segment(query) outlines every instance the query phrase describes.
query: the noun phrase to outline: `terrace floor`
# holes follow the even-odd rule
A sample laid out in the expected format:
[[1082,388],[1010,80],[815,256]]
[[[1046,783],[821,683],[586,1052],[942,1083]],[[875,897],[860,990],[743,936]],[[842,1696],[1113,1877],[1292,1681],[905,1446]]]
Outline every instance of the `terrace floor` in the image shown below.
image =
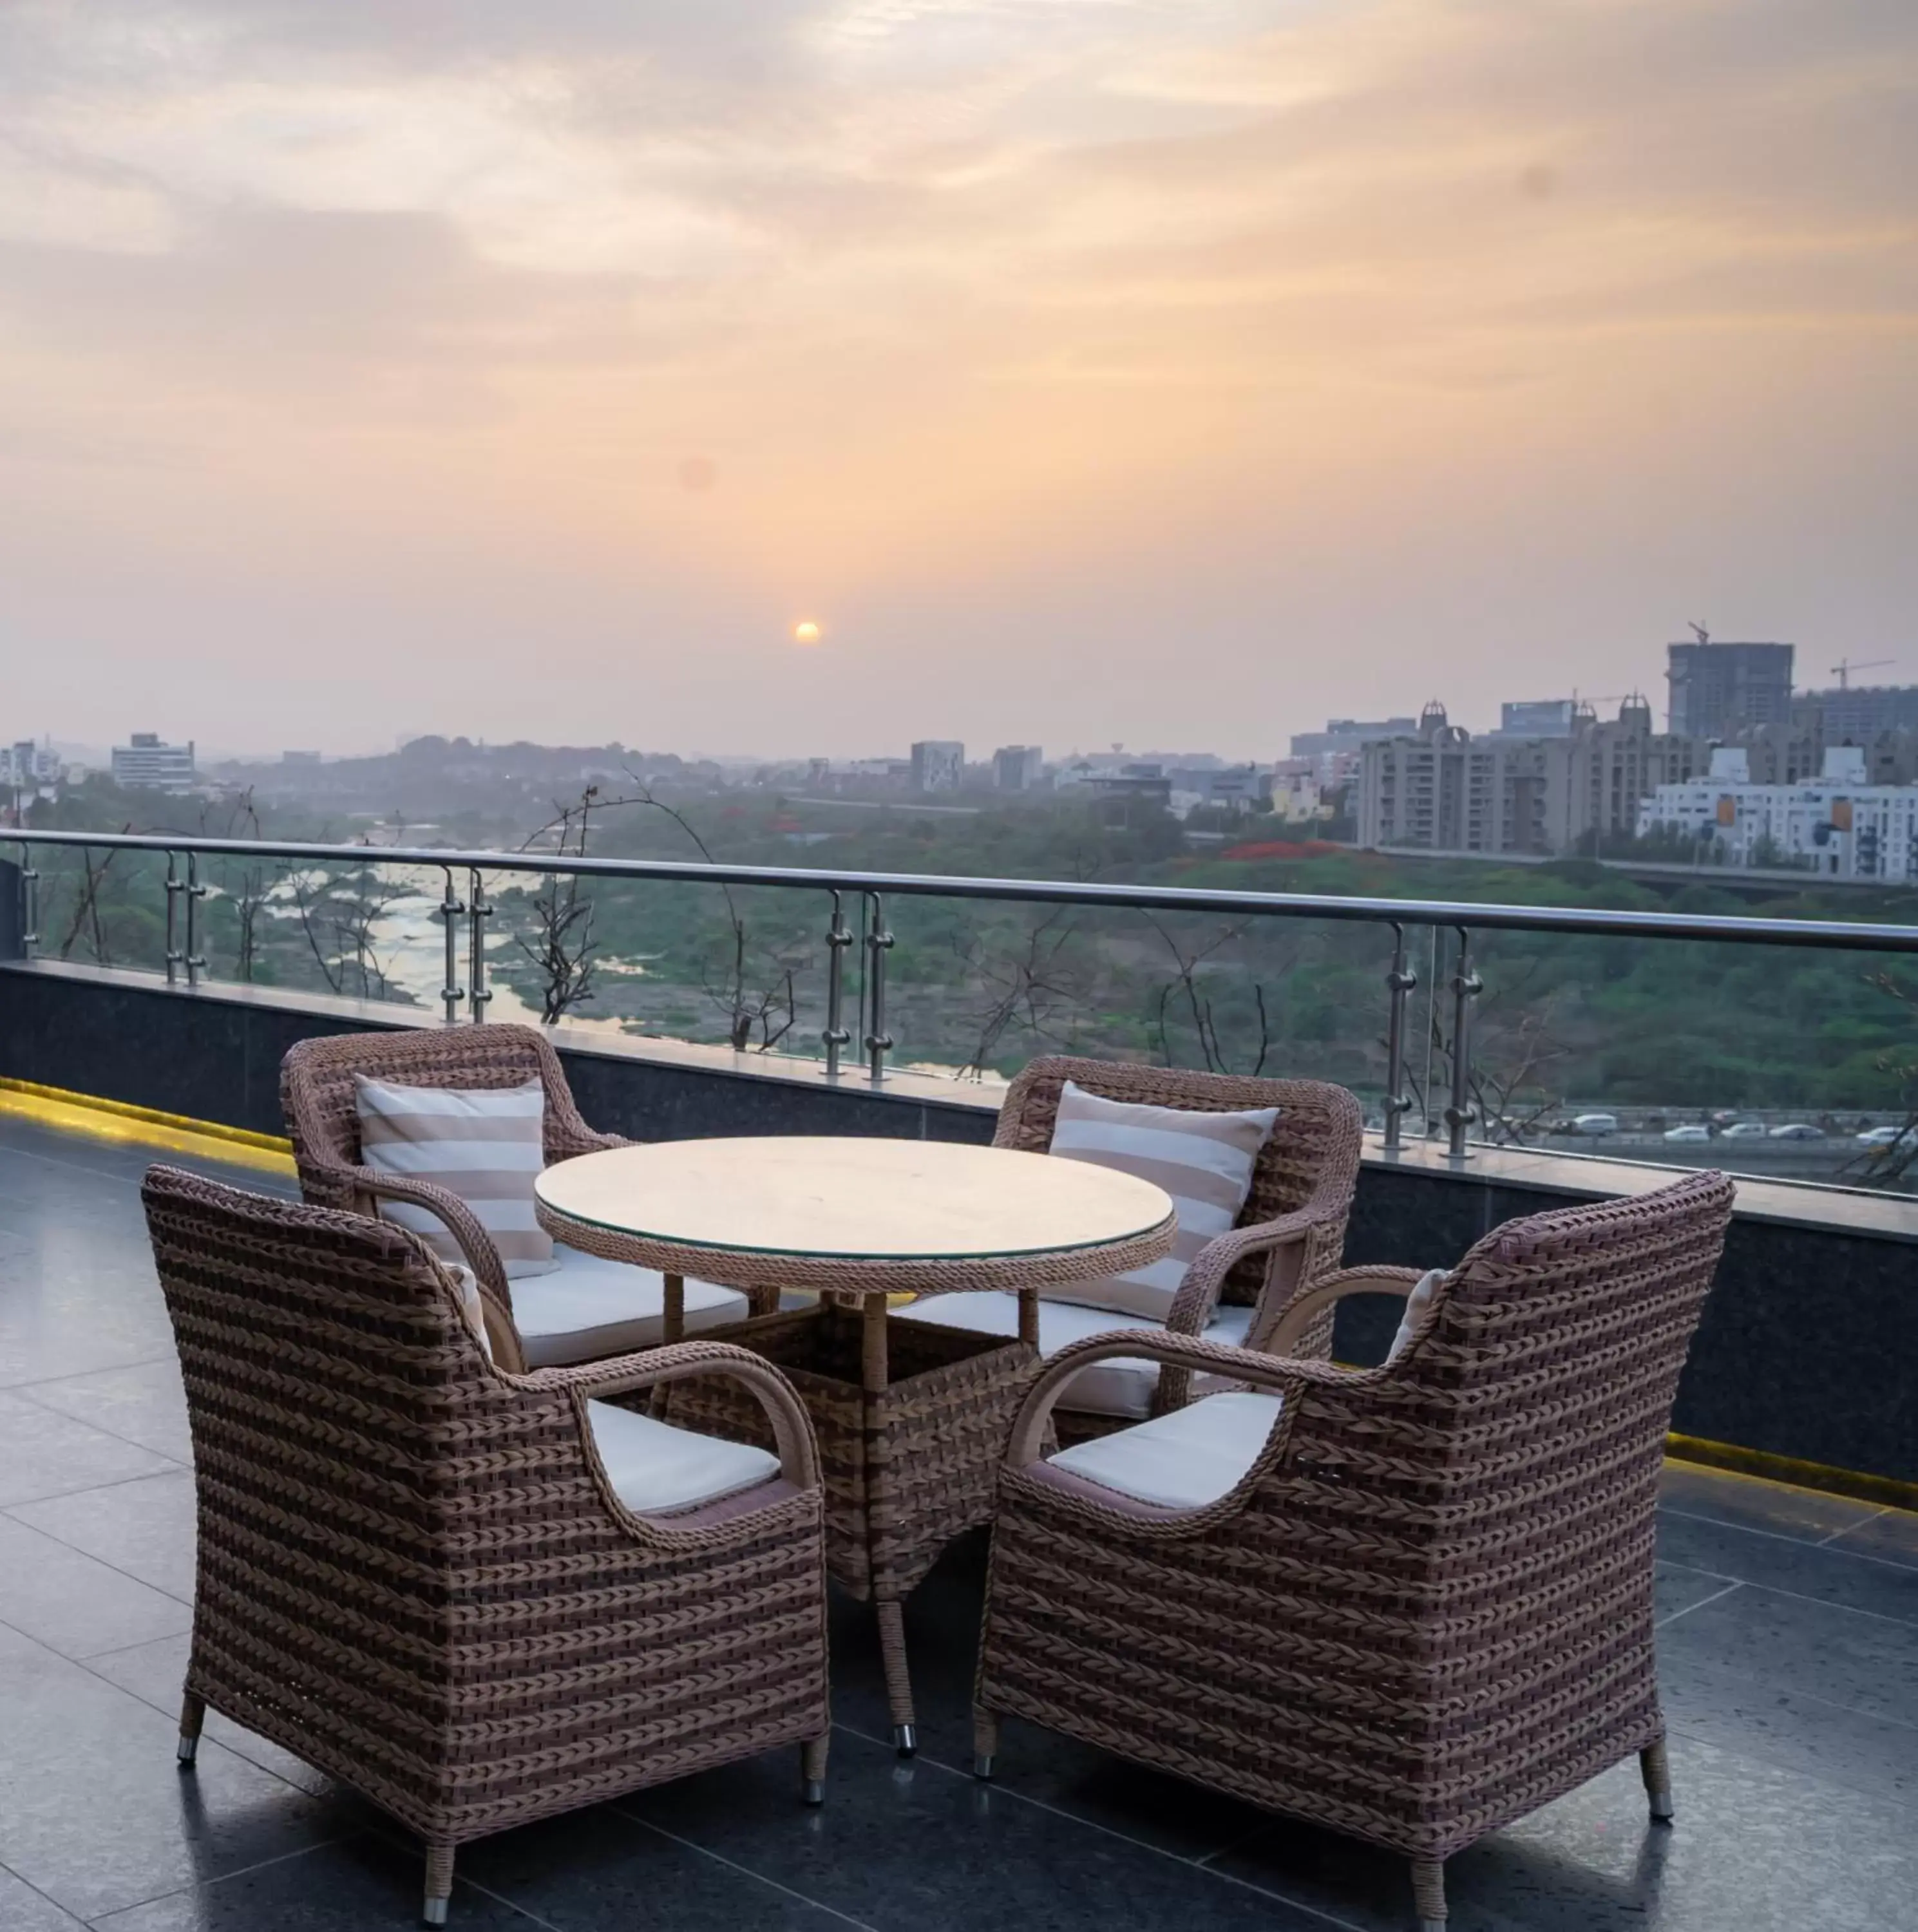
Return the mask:
[[[137,1196],[146,1154],[0,1119],[0,1926],[7,1932],[365,1932],[415,1924],[422,1872],[417,1852],[361,1799],[221,1720],[211,1718],[197,1774],[182,1775],[173,1752],[194,1585],[192,1476],[184,1406]],[[833,1626],[836,1728],[827,1805],[805,1811],[786,1753],[497,1838],[462,1851],[452,1913],[456,1929],[825,1932],[835,1927],[1147,1932],[1147,1928],[1403,1928],[1412,1918],[1404,1867],[1378,1853],[1009,1724],[995,1786],[970,1779],[968,1692],[983,1549],[958,1546],[908,1609],[920,1689],[922,1752],[909,1766],[890,1750],[874,1635],[861,1606],[838,1604]],[[1679,1821],[1670,1832],[1648,1828],[1635,1764],[1627,1764],[1451,1862],[1451,1923],[1461,1931],[1822,1931],[1918,1925],[1918,1516],[1733,1478],[1673,1468],[1661,1527],[1660,1634]]]

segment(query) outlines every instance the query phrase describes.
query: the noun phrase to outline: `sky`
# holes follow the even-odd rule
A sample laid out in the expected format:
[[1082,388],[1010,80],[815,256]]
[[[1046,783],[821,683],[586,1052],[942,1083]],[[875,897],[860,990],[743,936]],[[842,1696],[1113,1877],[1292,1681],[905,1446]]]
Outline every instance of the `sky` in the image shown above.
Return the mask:
[[1918,679],[1918,4],[1889,0],[4,0],[0,20],[0,734],[104,743],[142,728],[236,751],[377,751],[420,731],[765,755],[882,754],[922,736],[1087,750],[1118,742],[1271,758],[1328,716],[1406,714],[1433,697],[1477,726],[1505,699],[1662,690],[1663,645],[1695,620],[1718,635],[1796,640],[1801,684],[1841,660],[1894,659],[1865,677]]

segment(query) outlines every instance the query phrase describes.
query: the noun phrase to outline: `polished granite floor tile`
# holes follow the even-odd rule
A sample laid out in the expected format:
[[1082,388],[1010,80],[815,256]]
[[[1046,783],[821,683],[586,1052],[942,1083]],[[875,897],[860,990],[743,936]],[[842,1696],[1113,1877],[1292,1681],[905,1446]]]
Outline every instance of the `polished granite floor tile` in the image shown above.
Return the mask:
[[1694,1465],[1668,1461],[1662,1471],[1660,1486],[1661,1508],[1668,1512],[1696,1516],[1727,1524],[1766,1531],[1814,1543],[1837,1536],[1877,1514],[1879,1505]]
[[1672,1733],[1790,1769],[1874,1797],[1889,1797],[1918,1805],[1918,1728],[1882,1713],[1855,1710],[1798,1688],[1789,1669],[1772,1678],[1757,1678],[1716,1662],[1709,1650],[1676,1652],[1668,1644],[1660,1648],[1659,1678],[1661,1703]]
[[165,1472],[11,1508],[4,1514],[183,1602],[191,1603],[195,1588],[195,1496],[191,1471],[173,1467]]
[[[362,1800],[215,1715],[197,1773],[183,1779],[172,1756],[191,1589],[191,1491],[185,1471],[120,1460],[187,1456],[184,1406],[137,1197],[145,1156],[0,1122],[1,1281],[0,1397],[0,1929],[71,1932],[80,1918],[124,1932],[378,1932],[415,1923],[422,1872],[418,1851]],[[908,1606],[923,1750],[911,1766],[893,1755],[870,1607],[836,1598],[832,1613],[836,1731],[830,1802],[817,1814],[799,1806],[789,1751],[487,1840],[461,1852],[455,1931],[628,1932],[864,1926],[876,1932],[1015,1927],[1046,1932],[1408,1928],[1409,1896],[1401,1863],[1365,1846],[1262,1814],[1028,1726],[1007,1724],[994,1786],[971,1780],[969,1705],[985,1549],[977,1536],[952,1550]],[[1681,1810],[1675,1832],[1649,1831],[1635,1768],[1628,1765],[1460,1856],[1449,1873],[1457,1932],[1838,1932],[1910,1923],[1914,1837],[1913,1677],[1918,1670],[1918,1518],[1688,1468],[1667,1470],[1656,1581],[1659,1648]],[[234,1172],[238,1185],[286,1192],[274,1178]],[[50,1465],[76,1478],[36,1495]]]
[[[186,1633],[86,1658],[86,1668],[136,1696],[171,1719],[180,1711],[185,1672],[191,1648],[191,1634]],[[206,1715],[204,1734],[243,1758],[316,1795],[326,1795],[338,1789],[332,1779],[278,1746],[210,1709]]]
[[[336,1844],[276,1859],[194,1888],[176,1890],[94,1920],[100,1932],[410,1932],[419,1925],[424,1868],[418,1853],[374,1834],[362,1834]],[[540,1932],[541,1922],[456,1880],[449,1916],[450,1932]],[[631,1910],[606,1925],[636,1932],[668,1932],[669,1920],[645,1918]],[[751,1920],[735,1918],[733,1932],[749,1932]]]
[[1781,1685],[1867,1714],[1889,1718],[1918,1727],[1918,1644],[1911,1627],[1895,1620],[1747,1585],[1700,1605],[1659,1630],[1660,1656],[1673,1661],[1694,1658],[1756,1682]]
[[0,1507],[27,1502],[176,1469],[177,1462],[12,1390],[0,1390]]
[[174,1760],[177,1723],[83,1667],[12,1631],[0,1630],[0,1708],[5,1714],[0,1762],[0,1864],[75,1915],[88,1918],[308,1846],[359,1823],[362,1813],[311,1796],[215,1744],[203,1744],[198,1768],[184,1773]]
[[[644,1821],[636,1812],[615,1803],[510,1832],[478,1843],[461,1852],[455,1874],[563,1932],[596,1932],[650,1910],[680,1932],[735,1932],[742,1927],[767,1932],[840,1932],[860,1922],[803,1897],[789,1873],[758,1875]],[[820,1814],[797,1803],[797,1785],[788,1785],[787,1825],[797,1834],[816,1834],[821,1828]]]
[[1654,1566],[1655,1619],[1660,1626],[1685,1616],[1715,1596],[1741,1586],[1693,1570],[1681,1568],[1661,1562]]
[[0,1621],[64,1655],[78,1658],[178,1633],[191,1628],[191,1605],[0,1513]]
[[11,1873],[0,1868],[0,1925],[8,1932],[80,1932],[85,1923]]
[[191,1462],[191,1441],[184,1390],[177,1360],[170,1351],[165,1358],[125,1368],[111,1369],[29,1384],[18,1392],[22,1397],[182,1465]]
[[[1445,1876],[1452,1926],[1466,1932],[1884,1932],[1910,1923],[1910,1887],[1918,1872],[1906,1809],[1680,1737],[1671,1750],[1678,1818],[1669,1829],[1649,1824],[1636,1762],[1628,1761],[1518,1824],[1489,1836],[1448,1862]],[[1272,1885],[1364,1932],[1407,1932],[1410,1886],[1403,1865],[1292,1826],[1277,1826],[1271,1834],[1225,1854],[1221,1867]]]
[[835,1734],[827,1804],[810,1818],[794,1804],[796,1768],[789,1755],[756,1760],[662,1787],[624,1803],[635,1815],[884,1932],[910,1932],[933,1925],[954,1932],[993,1932],[1010,1925],[1057,1928],[1060,1932],[1160,1932],[1160,1928],[1199,1924],[1218,1932],[1302,1932],[1315,1922],[1259,1886],[1220,1876],[1196,1861],[1175,1857],[927,1760],[902,1762],[889,1748],[840,1731]]
[[1742,1581],[1918,1626],[1918,1568],[1847,1547],[1849,1540],[1822,1544],[1686,1517],[1661,1514],[1658,1526],[1658,1556],[1669,1564],[1728,1580]]
[[1832,1547],[1850,1553],[1876,1557],[1880,1559],[1918,1569],[1918,1514],[1899,1509],[1886,1509],[1833,1540]]

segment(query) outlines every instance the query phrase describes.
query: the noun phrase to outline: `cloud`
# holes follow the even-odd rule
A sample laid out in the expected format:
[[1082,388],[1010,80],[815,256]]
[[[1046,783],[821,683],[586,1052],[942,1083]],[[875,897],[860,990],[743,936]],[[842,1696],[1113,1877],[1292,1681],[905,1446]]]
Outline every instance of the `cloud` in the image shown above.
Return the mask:
[[[1393,632],[1442,642],[1469,701],[1502,679],[1500,581],[1607,625],[1673,596],[1721,581],[1760,602],[1828,601],[1835,638],[1918,583],[1877,512],[1914,461],[1891,427],[1912,400],[1918,286],[1918,10],[1897,0],[21,0],[0,16],[0,476],[70,447],[91,479],[86,531],[178,596],[221,601],[194,530],[256,531],[262,568],[379,582],[406,613],[548,607],[583,634],[671,581],[673,635],[733,634],[747,608],[824,609],[838,653],[860,651],[861,608],[942,691],[1000,674],[954,611],[985,612],[1010,662],[1058,654],[1044,684],[1062,714],[1088,650],[1148,665],[1172,610],[1231,680],[1258,679],[1277,631],[1362,639],[1270,680],[1270,705],[1311,711],[1361,704],[1337,679],[1406,675]],[[1795,540],[1789,503],[1707,484],[1705,452],[1784,484],[1784,460],[1850,534]],[[59,623],[57,491],[0,548]],[[667,669],[661,642],[608,659],[635,691]],[[194,475],[191,500],[154,506],[156,464]],[[898,732],[879,709],[842,728],[858,740]],[[713,464],[721,488],[683,487],[689,453]]]

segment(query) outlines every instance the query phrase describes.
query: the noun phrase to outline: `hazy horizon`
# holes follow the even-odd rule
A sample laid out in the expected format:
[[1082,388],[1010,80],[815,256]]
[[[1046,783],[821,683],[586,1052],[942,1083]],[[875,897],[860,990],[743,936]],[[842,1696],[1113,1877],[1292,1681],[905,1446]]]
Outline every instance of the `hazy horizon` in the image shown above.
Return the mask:
[[1329,716],[1412,714],[1429,698],[1483,726],[1502,700],[1645,690],[1663,719],[1663,646],[1695,619],[1720,637],[1795,640],[1802,685],[1843,660],[1893,659],[1862,679],[1918,680],[1918,7],[1896,0],[561,0],[537,10],[493,0],[14,0],[0,19],[0,734],[115,742],[143,728],[210,746],[381,751],[402,731],[763,754],[874,755],[926,736],[1067,748],[1173,744],[1268,759]]

